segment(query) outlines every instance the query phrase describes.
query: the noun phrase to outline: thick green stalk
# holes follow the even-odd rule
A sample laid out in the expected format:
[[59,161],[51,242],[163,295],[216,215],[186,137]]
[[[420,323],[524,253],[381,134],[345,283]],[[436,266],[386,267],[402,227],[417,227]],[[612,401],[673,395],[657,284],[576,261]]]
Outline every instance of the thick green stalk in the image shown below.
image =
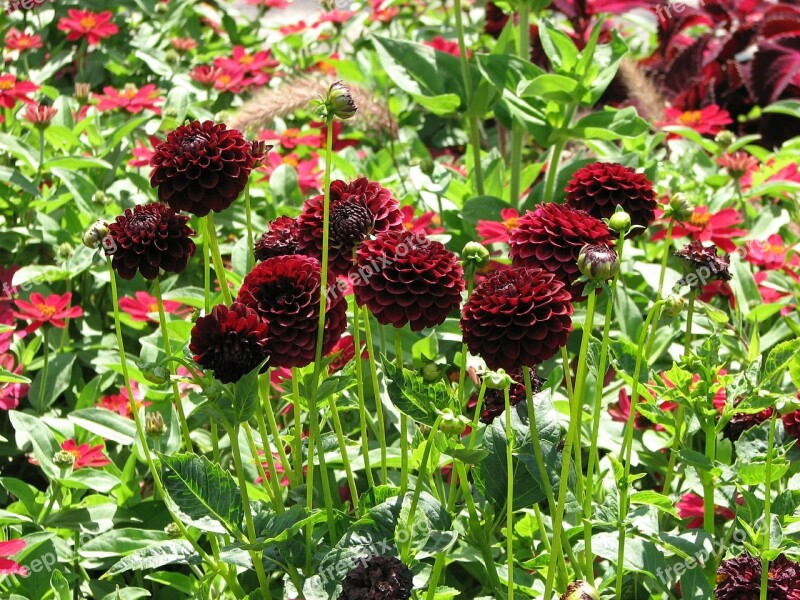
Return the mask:
[[[774,409],[771,415],[765,473],[766,478],[765,487],[764,512],[764,531],[762,541],[762,549],[764,553],[770,550],[771,542],[771,515],[772,489],[772,475],[773,455],[775,440],[775,432],[778,415],[778,411]],[[767,600],[768,596],[769,559],[762,558],[762,571],[760,587],[760,600]]]
[[[459,373],[459,398],[460,406],[463,410],[465,403],[465,379],[467,367],[467,360],[468,348],[466,342],[462,342],[461,349],[461,363]],[[473,263],[469,263],[470,268],[466,270],[467,284],[467,295],[466,300],[468,301],[472,294],[474,282],[474,272]]]
[[[294,431],[293,448],[292,452],[293,456],[294,472],[296,478],[296,485],[302,484],[303,480],[302,436],[302,430],[303,432],[300,404],[299,387],[298,379],[299,373],[296,367],[292,367],[292,398]],[[310,458],[309,457],[308,471],[309,481],[313,481],[313,472]],[[311,447],[309,447],[309,456],[311,455]]]
[[509,387],[504,387],[505,415],[505,424],[507,441],[506,448],[507,491],[506,510],[506,544],[507,564],[508,574],[507,578],[508,584],[508,600],[513,600],[514,596],[514,574],[513,541],[514,537],[513,532],[514,491],[513,484],[514,480],[513,455],[515,440],[515,435],[511,423],[511,407],[510,402]]
[[[704,506],[704,530],[713,538],[715,534],[715,491],[714,478],[711,473],[703,473]],[[716,458],[716,425],[713,417],[704,416],[704,428],[705,438],[705,454],[711,465],[714,465]],[[713,408],[713,398],[709,403]]]
[[250,271],[255,263],[254,252],[254,240],[252,220],[251,200],[249,179],[244,191],[245,199],[246,227],[247,231],[247,243],[248,247],[246,268],[248,273]]
[[369,487],[371,488],[375,486],[374,477],[371,468],[369,453],[369,433],[367,428],[366,411],[364,396],[363,367],[361,354],[360,331],[360,309],[354,301],[353,308],[353,335],[355,351],[355,363],[358,401],[359,407],[359,422],[364,466]]
[[291,468],[283,445],[280,441],[280,432],[278,428],[269,394],[270,386],[270,373],[268,371],[259,377],[260,396],[262,401],[263,412],[260,410],[256,412],[257,420],[260,432],[264,440],[265,447],[269,445],[264,422],[264,414],[266,414],[270,433],[273,439],[281,465],[285,474],[291,483],[295,475]]
[[[473,87],[465,40],[461,0],[455,0],[454,10],[456,31],[459,49],[459,55],[466,96],[468,113],[472,109]],[[477,195],[481,197],[484,193],[484,188],[481,159],[481,143],[478,117],[470,114],[468,118],[470,138],[473,154],[473,171]]]
[[[557,141],[553,147],[550,155],[548,169],[545,181],[544,202],[552,202],[555,196],[555,191],[559,166],[560,158],[565,146],[567,140],[562,138]],[[564,120],[564,126],[569,127],[576,110],[576,105],[573,104],[567,107]]]
[[[386,427],[378,380],[373,339],[371,332],[370,316],[366,306],[362,309],[363,313],[369,364],[377,415],[379,432],[379,441],[381,445],[381,480],[384,485],[388,482],[387,448],[386,445]],[[384,330],[379,325],[382,334]]]
[[[171,359],[173,357],[169,332],[167,326],[166,316],[160,284],[159,276],[153,280],[154,294],[157,302],[161,332],[164,344],[165,355],[167,359]],[[180,393],[177,383],[174,378],[170,377],[173,398],[178,416],[184,445],[187,451],[191,451],[193,447]],[[175,365],[174,361],[168,360],[168,366],[170,376],[174,375]]]
[[49,368],[49,327],[46,323],[42,328],[42,334],[43,364],[41,372],[41,376],[37,406],[37,413],[40,414],[44,411],[45,391],[47,387],[47,383]]
[[226,305],[230,305],[232,301],[231,293],[228,284],[225,270],[216,236],[216,231],[214,221],[213,212],[209,212],[205,218],[206,222],[207,237],[216,274],[221,290],[223,300]]
[[262,446],[265,451],[265,455],[269,454],[272,460],[268,460],[268,465],[269,473],[265,472],[262,462],[259,458],[257,446],[251,429],[247,423],[245,423],[244,429],[251,454],[254,458],[254,463],[258,474],[262,481],[262,485],[265,492],[268,496],[271,503],[279,514],[284,513],[283,501],[278,482],[278,476],[275,467],[274,459],[269,451],[269,444],[264,439],[262,433]]
[[[510,159],[510,202],[512,206],[516,206],[520,203],[522,162],[522,153],[525,131],[521,123],[515,121],[512,126],[511,154]],[[521,2],[519,8],[518,35],[517,55],[524,60],[529,60],[530,49],[529,32],[529,25],[530,9],[527,2]]]
[[[400,421],[401,469],[400,492],[401,497],[407,491],[408,483],[408,458],[409,454],[408,441],[408,422],[406,416],[401,412],[399,417]],[[397,328],[395,331],[395,359],[398,372],[398,377],[402,378],[403,366],[403,351],[402,344],[401,329]]]

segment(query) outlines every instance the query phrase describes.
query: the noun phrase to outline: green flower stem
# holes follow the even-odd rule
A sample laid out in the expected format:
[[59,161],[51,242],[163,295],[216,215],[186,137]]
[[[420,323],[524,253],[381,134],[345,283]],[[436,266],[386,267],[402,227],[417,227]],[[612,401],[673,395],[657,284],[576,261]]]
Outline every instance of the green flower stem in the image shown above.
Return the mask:
[[[550,155],[548,169],[545,181],[544,202],[551,202],[554,198],[557,179],[557,175],[559,168],[560,157],[563,151],[567,141],[566,139],[559,139],[553,147]],[[577,107],[574,103],[566,108],[564,119],[564,126],[569,128]]]
[[[257,539],[249,496],[247,489],[247,481],[242,462],[238,438],[238,433],[239,425],[227,428],[228,436],[230,440],[232,453],[234,460],[234,464],[240,488],[247,532],[248,542],[255,543]],[[257,575],[263,597],[267,600],[271,600],[272,597],[269,588],[269,584],[264,569],[260,551],[250,550],[249,553]]]
[[484,400],[486,389],[486,385],[485,381],[482,381],[472,422],[468,444],[468,449],[473,449],[476,440],[479,420]]
[[640,335],[633,378],[630,412],[625,426],[623,442],[620,455],[620,462],[624,464],[624,473],[620,488],[619,510],[618,517],[618,553],[616,583],[616,597],[621,598],[625,546],[626,522],[628,511],[628,496],[630,489],[629,484],[635,415],[637,411],[640,393],[639,382],[642,365],[644,361],[644,349],[650,323],[660,311],[664,301],[659,299],[649,311]]
[[[301,485],[303,481],[302,435],[303,431],[298,380],[299,374],[295,366],[292,369],[292,402],[294,423],[293,456],[294,469],[293,474],[296,479],[295,485]],[[309,463],[309,473],[312,473],[310,461]],[[311,474],[308,481],[312,480]]]
[[[400,496],[404,495],[408,488],[408,458],[409,454],[408,441],[408,424],[406,416],[401,412],[399,416],[400,422],[401,469],[400,490]],[[402,377],[403,367],[403,354],[401,328],[395,328],[395,359],[398,372],[398,377]]]
[[361,354],[360,329],[360,310],[354,300],[352,317],[353,321],[353,335],[355,351],[355,362],[357,391],[359,411],[359,423],[364,464],[367,479],[369,488],[373,488],[375,484],[370,462],[369,453],[369,432],[367,428],[366,410],[364,398],[364,394],[363,367]]
[[[292,382],[294,401],[295,439],[295,462],[297,471],[302,475],[302,430],[301,412],[299,401],[298,381],[300,374],[298,367],[292,367]],[[314,454],[315,444],[309,439],[307,453],[306,506],[309,510],[313,509],[314,471]],[[313,532],[314,526],[313,522],[305,528],[306,558],[305,571],[308,576],[312,575],[313,539]]]
[[[259,476],[262,480],[262,486],[269,497],[271,504],[275,507],[278,514],[282,514],[284,510],[282,496],[279,488],[276,484],[278,477],[275,467],[274,460],[267,460],[269,473],[265,472],[261,460],[259,459],[258,450],[251,428],[247,423],[244,423],[244,429],[250,451],[254,459],[254,463]],[[262,438],[262,446],[266,455],[271,456],[268,439]]]
[[504,387],[505,412],[505,423],[507,443],[506,449],[507,489],[506,512],[506,546],[508,577],[508,600],[513,600],[514,593],[513,524],[513,507],[514,493],[513,483],[514,479],[513,458],[513,454],[515,442],[515,435],[511,425],[511,409],[509,391],[509,387]]
[[[173,399],[176,407],[184,445],[187,451],[191,451],[193,447],[180,393],[177,383],[173,377],[175,369],[175,363],[168,359],[167,368],[169,369]],[[166,358],[171,359],[173,355],[164,306],[159,277],[156,277],[153,281],[153,288],[158,308],[159,318]]]
[[[461,362],[459,374],[459,401],[462,411],[465,404],[465,381],[467,366],[467,360],[468,348],[466,343],[462,341],[461,350]],[[472,294],[474,283],[474,263],[469,263],[473,268],[466,269],[465,274],[467,278],[467,293],[466,300],[468,301]]]
[[[715,534],[715,491],[714,476],[710,473],[703,473],[702,481],[703,485],[704,505],[704,530],[713,538]],[[704,416],[705,450],[705,456],[709,461],[712,466],[716,459],[716,425],[713,417],[706,415]],[[713,398],[711,398],[709,403],[713,410]]]
[[[586,476],[584,502],[584,509],[585,573],[590,583],[594,582],[594,558],[592,548],[592,513],[594,489],[594,475],[596,466],[599,459],[598,443],[604,384],[604,380],[608,362],[608,351],[610,331],[617,285],[619,280],[619,270],[611,281],[604,320],[603,331],[596,386],[590,450]],[[624,234],[620,234],[616,246],[617,258],[621,264],[624,245]]]
[[[378,380],[373,339],[371,331],[370,316],[366,306],[363,309],[364,324],[371,378],[378,422],[379,434],[379,439],[381,446],[381,480],[383,484],[388,483],[387,449],[386,444],[386,427]],[[379,325],[381,335],[384,329]]]
[[37,405],[37,413],[42,414],[44,408],[45,398],[45,391],[47,387],[47,383],[49,368],[49,326],[45,324],[42,328],[42,335],[43,363],[40,382]]
[[[458,43],[462,75],[464,81],[468,111],[472,109],[473,87],[469,65],[465,40],[461,0],[455,0],[454,10],[455,16],[455,24]],[[481,160],[481,143],[478,116],[471,115],[467,118],[469,123],[470,141],[473,152],[473,171],[477,195],[481,197],[484,193],[484,187]]]
[[329,405],[334,429],[337,439],[344,468],[353,505],[353,509],[355,510],[359,496],[355,482],[348,452],[346,441],[340,419],[338,413],[335,400],[335,395],[329,395]]
[[[586,313],[582,335],[574,393],[570,403],[570,419],[563,456],[558,498],[555,514],[553,518],[553,533],[552,548],[546,581],[544,598],[551,598],[556,570],[556,562],[562,553],[562,543],[563,523],[569,476],[569,471],[573,450],[580,455],[580,440],[581,436],[580,425],[582,406],[582,395],[587,372],[587,357],[589,342],[591,337],[594,318],[596,295],[593,290],[588,294]],[[577,460],[576,469],[578,478],[583,477],[582,472],[577,470]],[[565,374],[568,370],[568,362],[564,363]]]
[[215,462],[219,464],[220,462],[219,439],[218,428],[216,423],[212,422],[211,425],[212,454]]
[[574,396],[574,392],[571,375],[569,358],[568,353],[566,346],[562,346],[561,351],[564,375],[566,386],[568,399],[571,403]]
[[255,263],[254,250],[254,240],[252,218],[251,200],[250,189],[249,179],[244,191],[246,220],[247,238],[247,242],[248,246],[246,267],[248,272],[250,271]]
[[[765,553],[770,550],[771,540],[771,526],[772,478],[773,453],[775,442],[775,433],[778,411],[773,409],[770,424],[765,472],[766,479],[765,486],[764,511],[764,531],[762,541],[762,551]],[[760,600],[767,600],[768,594],[769,561],[766,557],[762,557],[762,571],[760,587]]]
[[423,481],[426,479],[428,471],[428,464],[435,437],[439,429],[441,422],[441,416],[438,416],[426,440],[420,467],[409,510],[408,516],[405,525],[405,529],[408,539],[401,550],[401,558],[404,563],[407,563],[410,555],[412,525],[417,508],[422,489]]
[[[525,131],[521,123],[514,121],[512,128],[510,167],[510,200],[511,206],[516,206],[520,203],[522,162],[522,153]],[[529,61],[530,52],[529,29],[530,8],[527,2],[521,2],[519,6],[518,35],[517,55],[524,61]]]
[[211,269],[210,263],[211,261],[210,254],[210,236],[209,231],[204,221],[202,221],[203,247],[204,279],[204,311],[207,316],[211,311],[211,277],[210,273]]
[[264,414],[266,414],[269,427],[269,431],[272,436],[284,474],[292,481],[291,475],[295,475],[291,467],[283,445],[280,440],[280,435],[270,397],[270,374],[268,369],[267,372],[259,376],[259,391],[262,402],[263,411],[256,411],[256,416],[258,424],[265,446],[268,445],[264,423]]
[[223,300],[226,305],[230,305],[232,302],[231,293],[227,283],[227,279],[216,236],[216,231],[214,221],[213,212],[209,212],[205,218],[207,235],[215,272],[220,286]]

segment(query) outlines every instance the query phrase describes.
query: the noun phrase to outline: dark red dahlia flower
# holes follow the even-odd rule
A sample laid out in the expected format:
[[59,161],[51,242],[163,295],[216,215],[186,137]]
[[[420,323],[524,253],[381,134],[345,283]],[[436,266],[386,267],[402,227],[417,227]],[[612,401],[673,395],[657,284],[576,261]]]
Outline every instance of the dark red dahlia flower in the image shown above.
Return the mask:
[[158,276],[160,268],[167,272],[179,273],[184,270],[189,258],[195,253],[195,244],[189,237],[195,233],[187,224],[189,217],[177,213],[168,206],[158,203],[136,205],[133,209],[128,209],[108,226],[108,237],[111,241],[104,241],[103,246],[106,254],[112,257],[112,266],[124,280],[132,280],[138,270],[145,279],[152,280]]
[[[348,184],[340,180],[335,180],[330,186],[329,268],[337,275],[346,275],[353,264],[353,250],[371,234],[378,234],[385,231],[403,228],[402,217],[398,202],[389,191],[376,182],[371,182],[362,177]],[[307,201],[298,220],[298,233],[299,249],[301,253],[321,259],[322,253],[324,196],[320,195]]]
[[409,600],[413,589],[413,572],[396,557],[382,556],[372,556],[368,558],[357,560],[353,568],[345,577],[342,583],[342,591],[338,600]]
[[[302,367],[314,362],[319,315],[321,277],[319,261],[311,257],[296,255],[272,257],[258,264],[244,279],[237,300],[256,311],[269,325],[269,338],[267,346],[271,366]],[[338,341],[346,327],[346,302],[333,285],[328,286],[322,355],[329,353]],[[329,274],[328,281],[335,283],[333,276]]]
[[733,441],[738,440],[744,432],[767,421],[773,415],[773,408],[768,408],[757,413],[737,413],[732,416],[730,420],[723,428],[723,436]]
[[297,220],[287,216],[282,216],[269,223],[267,230],[256,243],[254,248],[255,258],[260,261],[276,256],[292,255],[297,253]]
[[730,260],[728,255],[717,255],[717,245],[711,244],[705,246],[699,241],[695,240],[674,253],[683,263],[684,276],[679,283],[694,288],[700,288],[713,281],[728,281],[732,279],[732,275],[729,270]]
[[[717,586],[715,592],[715,600],[758,600],[760,596],[762,567],[759,559],[743,554],[738,557],[723,561],[716,575]],[[772,600],[800,600],[800,567],[782,554],[769,564],[767,599]]]
[[[484,402],[480,417],[480,421],[486,424],[491,424],[495,418],[504,412],[505,408],[505,398],[504,391],[494,388],[487,388],[484,395]],[[509,391],[509,400],[511,406],[515,406],[520,402],[526,400],[526,393],[522,368],[512,370],[509,374],[513,381]],[[537,394],[541,389],[543,382],[532,370],[530,374],[531,380],[532,393]]]
[[168,135],[165,141],[156,147],[150,163],[153,168],[151,176],[151,187],[158,187],[158,199],[167,203],[174,209],[186,211],[201,217],[207,215],[211,211],[220,212],[228,207],[235,200],[245,187],[254,162],[250,144],[238,130],[228,129],[225,124],[216,124],[210,121],[195,122],[179,127]]
[[215,306],[210,314],[199,318],[192,329],[189,349],[194,355],[194,361],[205,369],[212,370],[215,378],[224,383],[236,382],[261,364],[268,357],[268,324],[253,310],[240,303],[234,303],[229,307],[223,304]]
[[513,268],[492,273],[477,287],[462,311],[461,325],[464,339],[471,353],[482,357],[491,370],[502,368],[508,371],[524,366],[532,367],[550,358],[565,344],[572,328],[571,317],[573,310],[569,293],[554,274],[540,269]]
[[583,285],[575,282],[581,275],[577,262],[581,250],[586,244],[596,245],[609,244],[611,237],[606,224],[585,212],[555,203],[546,203],[538,206],[534,211],[530,211],[520,218],[516,229],[512,232],[510,240],[510,255],[514,267],[526,267],[541,268],[552,273],[567,286],[574,301],[582,300]]
[[451,312],[459,307],[464,286],[463,270],[456,256],[440,243],[429,240],[424,234],[401,230],[383,232],[374,239],[365,241],[358,250],[357,263],[350,274],[357,303],[368,307],[380,323],[401,327],[407,323],[415,331],[441,324]]
[[[653,222],[657,205],[656,196],[651,183],[646,176],[620,164],[597,162],[588,165],[576,171],[566,188],[566,202],[569,207],[582,210],[598,219],[610,218],[618,205],[631,216],[631,225],[646,227]],[[635,237],[642,233],[644,229],[633,229],[627,237]]]
[[800,410],[798,410],[793,412],[783,415],[782,419],[785,431],[788,436],[794,439],[800,444]]

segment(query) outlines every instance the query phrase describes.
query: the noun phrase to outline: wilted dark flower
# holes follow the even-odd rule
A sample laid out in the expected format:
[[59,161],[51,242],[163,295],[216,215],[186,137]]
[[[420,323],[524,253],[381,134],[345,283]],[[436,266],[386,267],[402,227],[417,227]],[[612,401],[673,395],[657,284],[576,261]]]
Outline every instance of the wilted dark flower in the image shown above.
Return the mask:
[[254,140],[250,142],[250,152],[253,159],[253,168],[258,167],[269,152],[274,147],[271,145],[267,145],[265,141],[261,140]]
[[798,442],[800,442],[800,410],[799,410],[783,415],[782,420],[787,435],[793,438]]
[[[314,361],[320,308],[321,275],[319,261],[306,255],[271,257],[260,263],[245,277],[238,295],[238,301],[255,310],[270,325],[267,352],[270,356],[270,366],[303,367]],[[329,284],[328,289],[322,355],[329,353],[338,341],[346,327],[346,301]],[[329,273],[328,282],[334,283],[334,277]]]
[[195,121],[170,132],[165,141],[156,147],[150,163],[153,168],[151,176],[151,185],[158,188],[158,199],[167,203],[174,209],[186,211],[201,217],[207,215],[210,211],[219,212],[229,207],[246,186],[254,161],[250,145],[238,130],[228,129],[225,124],[216,124],[210,121]]
[[717,256],[717,245],[711,244],[704,246],[701,241],[694,240],[679,250],[674,254],[681,259],[684,267],[684,276],[679,283],[695,289],[700,288],[714,280],[729,281],[732,277],[729,270],[730,260],[728,255]]
[[[715,600],[756,600],[760,598],[762,568],[760,559],[743,554],[738,557],[723,561],[716,575],[717,586],[715,592]],[[768,585],[767,598],[771,600],[800,600],[800,569],[797,564],[787,559],[782,553],[770,565],[768,577]]]
[[260,365],[268,357],[268,325],[255,311],[240,303],[234,303],[229,307],[223,304],[215,306],[210,314],[199,318],[192,329],[189,349],[194,355],[194,361],[205,369],[212,370],[215,378],[224,384],[237,381]]
[[342,583],[342,592],[337,600],[409,600],[413,589],[413,572],[396,557],[380,556],[373,556],[366,559],[359,560],[354,567],[345,577]]
[[582,274],[592,281],[606,281],[614,277],[618,271],[620,265],[617,253],[614,249],[606,245],[587,245],[581,250],[578,260],[578,267]]
[[[492,423],[496,417],[503,413],[505,409],[505,396],[503,390],[487,387],[484,396],[483,406],[480,417],[480,421],[486,424]],[[512,383],[509,389],[509,400],[511,406],[515,406],[520,402],[526,400],[526,393],[522,369],[518,368],[510,372]],[[532,370],[530,374],[531,380],[532,394],[537,394],[541,389],[543,382]]]
[[287,216],[282,216],[269,223],[267,230],[256,243],[254,248],[255,258],[262,261],[275,256],[293,255],[297,253],[297,220]]
[[572,328],[571,317],[573,310],[569,293],[555,275],[541,269],[514,268],[491,273],[476,289],[462,310],[461,326],[464,339],[471,353],[482,357],[489,368],[509,371],[522,366],[533,367],[552,356],[565,344]]
[[[384,231],[395,229],[402,229],[402,214],[397,201],[389,191],[376,182],[372,182],[362,177],[348,184],[340,180],[333,181],[330,187],[329,268],[337,275],[346,275],[353,264],[353,250],[371,234],[376,235]],[[319,195],[305,202],[302,214],[298,218],[298,248],[301,253],[321,259],[322,255],[324,195]]]
[[737,441],[744,432],[754,427],[763,423],[771,417],[773,413],[773,409],[771,407],[757,413],[746,413],[740,412],[733,415],[730,420],[725,426],[723,430],[723,436],[733,441]]
[[136,206],[132,209],[128,209],[108,226],[108,236],[103,244],[106,254],[112,256],[112,266],[123,279],[129,280],[133,278],[138,270],[146,280],[154,280],[159,274],[159,269],[177,274],[184,270],[189,258],[195,253],[195,244],[189,237],[195,233],[187,224],[189,220],[188,216],[179,214],[166,205],[157,203]]
[[[647,227],[653,222],[657,205],[656,196],[651,183],[646,176],[620,164],[614,163],[596,162],[577,170],[566,188],[566,202],[568,206],[584,211],[598,219],[611,218],[617,206],[621,206],[624,211],[629,214],[633,225]],[[643,229],[635,229],[629,236],[634,237],[642,233]]]
[[451,312],[459,307],[464,286],[463,271],[455,255],[438,242],[431,241],[423,234],[400,230],[383,232],[374,239],[365,241],[358,250],[357,263],[350,275],[356,300],[359,305],[366,305],[380,323],[401,327],[408,323],[413,331],[418,331],[441,324]]
[[575,282],[580,276],[577,262],[581,249],[588,244],[609,244],[610,234],[606,224],[582,211],[563,205],[552,203],[540,204],[534,211],[529,211],[519,219],[517,228],[512,231],[510,241],[510,255],[514,267],[538,267],[552,273],[569,288],[573,301],[579,301],[582,297],[583,285]]

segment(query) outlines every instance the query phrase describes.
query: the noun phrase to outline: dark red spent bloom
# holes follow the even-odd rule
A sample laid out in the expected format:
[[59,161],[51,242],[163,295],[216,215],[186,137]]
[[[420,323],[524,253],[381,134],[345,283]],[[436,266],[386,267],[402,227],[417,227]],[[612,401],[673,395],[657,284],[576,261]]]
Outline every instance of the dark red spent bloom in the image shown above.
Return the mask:
[[112,257],[112,266],[123,279],[132,280],[138,270],[146,280],[154,280],[159,274],[159,269],[174,273],[182,273],[195,250],[195,243],[189,238],[196,233],[187,225],[190,217],[176,213],[173,209],[163,204],[155,202],[128,209],[108,226],[108,239],[102,243],[106,254]]
[[486,3],[485,12],[485,18],[484,31],[488,34],[496,38],[498,38],[509,19],[509,16],[504,13],[494,2],[490,1]]
[[[651,183],[643,174],[617,163],[596,162],[577,170],[566,188],[566,205],[581,210],[598,219],[609,219],[620,205],[630,216],[632,225],[646,228],[654,221],[657,205],[656,196]],[[642,233],[644,229],[633,229],[627,237],[636,237]]]
[[694,288],[700,288],[713,281],[730,281],[733,277],[729,270],[730,260],[728,255],[718,255],[716,245],[712,244],[705,246],[700,241],[695,240],[674,253],[682,262],[684,276],[679,283]]
[[[362,177],[348,184],[341,180],[334,181],[330,188],[329,267],[337,275],[346,275],[353,264],[353,250],[371,234],[376,235],[388,230],[403,229],[402,216],[398,202],[389,191],[376,182],[372,182]],[[319,195],[305,202],[302,214],[298,218],[298,229],[299,249],[301,253],[321,259],[323,242],[323,221],[324,195]]]
[[723,428],[723,436],[733,441],[738,440],[744,432],[767,421],[773,415],[773,408],[768,408],[757,413],[737,413],[732,416],[730,420]]
[[[321,273],[319,261],[311,257],[296,255],[269,258],[255,266],[243,281],[237,300],[255,311],[269,323],[270,333],[266,351],[270,356],[270,366],[291,367],[302,367],[314,362],[320,310]],[[323,356],[332,350],[346,328],[346,302],[341,294],[337,294],[333,285],[329,284],[327,294],[325,327],[322,352]],[[329,273],[328,282],[335,283],[333,275]]]
[[424,234],[402,230],[382,232],[375,239],[365,241],[358,250],[357,263],[349,275],[358,305],[366,305],[380,323],[400,328],[408,323],[414,332],[441,324],[451,312],[457,309],[461,301],[461,293],[465,287],[463,270],[456,256],[440,243],[429,240]]
[[216,124],[211,121],[194,121],[171,132],[155,150],[150,163],[154,167],[151,177],[151,187],[158,187],[158,199],[169,204],[173,209],[186,211],[200,217],[207,215],[210,211],[219,212],[229,207],[245,187],[254,164],[250,144],[238,130],[230,129],[224,124]]
[[782,420],[786,434],[800,443],[800,410],[799,410],[783,415]]
[[413,572],[397,558],[388,556],[372,556],[365,559],[360,559],[355,562],[354,566],[342,582],[342,592],[337,600],[408,600],[411,596],[413,588]]
[[[504,412],[505,408],[505,398],[504,391],[494,388],[487,388],[484,395],[483,407],[481,411],[480,421],[486,424],[491,424],[495,418]],[[508,374],[514,380],[509,390],[509,401],[511,406],[515,406],[520,402],[526,400],[526,393],[522,369],[518,368]],[[530,372],[532,394],[540,393],[543,382],[535,373]]]
[[464,340],[472,354],[482,357],[491,370],[502,368],[509,372],[521,366],[533,367],[550,358],[565,344],[572,328],[571,317],[573,310],[569,292],[554,274],[538,268],[514,268],[491,273],[475,290],[462,311],[461,326]]
[[268,357],[268,325],[255,311],[240,303],[234,303],[229,307],[223,304],[215,306],[211,313],[197,320],[192,330],[189,348],[194,356],[194,361],[205,369],[212,370],[215,378],[223,383],[236,382],[261,364]]
[[[760,559],[743,554],[738,557],[723,561],[716,575],[717,586],[715,592],[715,600],[756,600],[760,598],[762,568]],[[800,567],[782,554],[769,564],[767,599],[772,600],[800,600]]]
[[287,216],[282,216],[269,223],[267,230],[255,244],[254,253],[257,260],[262,261],[272,257],[279,256],[292,255],[297,253],[297,220]]
[[575,282],[581,275],[577,262],[581,249],[586,245],[608,245],[612,239],[605,223],[582,211],[563,205],[552,203],[540,204],[534,211],[529,211],[520,219],[510,238],[510,253],[513,267],[541,268],[552,273],[569,288],[573,301],[582,301],[583,285]]

